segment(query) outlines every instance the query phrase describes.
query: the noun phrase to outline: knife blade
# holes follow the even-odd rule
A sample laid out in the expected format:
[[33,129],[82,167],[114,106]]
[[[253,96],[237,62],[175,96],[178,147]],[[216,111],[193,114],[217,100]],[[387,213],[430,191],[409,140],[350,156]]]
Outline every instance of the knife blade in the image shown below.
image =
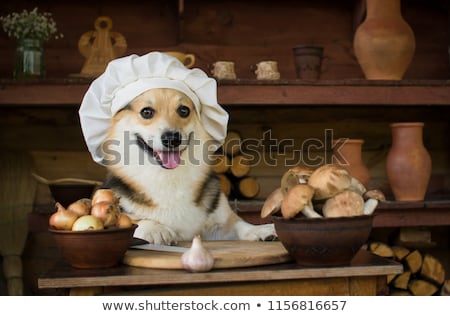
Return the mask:
[[149,244],[133,245],[128,248],[135,249],[150,250],[154,251],[173,252],[183,253],[190,248],[185,247],[175,246],[161,245],[155,244],[151,244],[147,243]]

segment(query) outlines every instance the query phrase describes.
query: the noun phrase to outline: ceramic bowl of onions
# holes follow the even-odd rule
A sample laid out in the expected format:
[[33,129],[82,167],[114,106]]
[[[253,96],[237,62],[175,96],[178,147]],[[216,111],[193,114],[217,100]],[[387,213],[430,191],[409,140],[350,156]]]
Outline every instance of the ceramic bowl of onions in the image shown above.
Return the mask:
[[312,169],[300,165],[289,169],[282,176],[280,186],[268,196],[263,205],[261,211],[261,218],[270,218],[274,224],[278,238],[299,266],[319,267],[342,266],[349,265],[356,254],[367,242],[371,233],[376,209],[379,203],[386,199],[380,190],[368,190],[344,168],[337,165],[331,164]]
[[93,193],[92,197],[82,198],[75,201],[66,206],[58,202],[55,205],[55,212],[50,216],[49,223],[49,231],[53,237],[64,258],[73,268],[90,269],[106,268],[115,266],[120,263],[125,253],[132,242],[134,232],[137,227],[131,220],[126,213],[122,212],[119,206],[118,200],[110,189],[98,189]]

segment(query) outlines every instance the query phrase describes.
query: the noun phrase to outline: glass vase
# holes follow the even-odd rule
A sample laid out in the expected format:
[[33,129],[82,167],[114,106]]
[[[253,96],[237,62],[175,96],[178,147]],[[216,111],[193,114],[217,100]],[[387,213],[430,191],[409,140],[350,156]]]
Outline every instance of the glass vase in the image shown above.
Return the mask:
[[20,39],[17,43],[14,76],[15,79],[22,79],[41,78],[45,76],[44,54],[43,41],[36,39]]

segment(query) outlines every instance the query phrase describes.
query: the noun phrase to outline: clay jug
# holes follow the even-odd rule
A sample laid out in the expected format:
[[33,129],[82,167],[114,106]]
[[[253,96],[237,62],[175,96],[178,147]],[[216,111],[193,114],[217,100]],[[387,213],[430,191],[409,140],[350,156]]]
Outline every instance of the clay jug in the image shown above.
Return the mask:
[[392,145],[388,153],[386,161],[386,174],[396,201],[420,201],[424,200],[431,174],[432,162],[430,155],[423,143],[423,129],[424,123],[420,122],[411,122],[407,123],[391,123]]
[[340,165],[349,171],[352,176],[358,180],[367,188],[369,184],[370,180],[370,173],[368,169],[364,163],[362,157],[362,146],[365,140],[359,139],[349,139],[342,138],[333,141],[333,150],[332,163]]
[[401,12],[401,0],[366,0],[366,18],[359,26],[356,31],[354,38],[354,52],[366,78],[374,80],[401,80],[403,76],[412,60],[415,50],[415,39],[413,31],[403,18]]

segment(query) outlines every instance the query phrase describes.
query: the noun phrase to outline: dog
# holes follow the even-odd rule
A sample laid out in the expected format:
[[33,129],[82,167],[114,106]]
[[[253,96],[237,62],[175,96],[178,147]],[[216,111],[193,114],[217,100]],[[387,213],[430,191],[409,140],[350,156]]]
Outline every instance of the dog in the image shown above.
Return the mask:
[[152,88],[139,95],[112,117],[112,122],[103,145],[108,176],[103,186],[112,189],[119,198],[122,211],[129,215],[138,225],[134,236],[155,244],[173,245],[180,241],[190,241],[198,234],[205,240],[273,240],[276,236],[273,224],[255,225],[246,222],[231,209],[227,198],[220,188],[219,180],[208,161],[210,137],[202,125],[192,101],[186,94],[171,88]]

